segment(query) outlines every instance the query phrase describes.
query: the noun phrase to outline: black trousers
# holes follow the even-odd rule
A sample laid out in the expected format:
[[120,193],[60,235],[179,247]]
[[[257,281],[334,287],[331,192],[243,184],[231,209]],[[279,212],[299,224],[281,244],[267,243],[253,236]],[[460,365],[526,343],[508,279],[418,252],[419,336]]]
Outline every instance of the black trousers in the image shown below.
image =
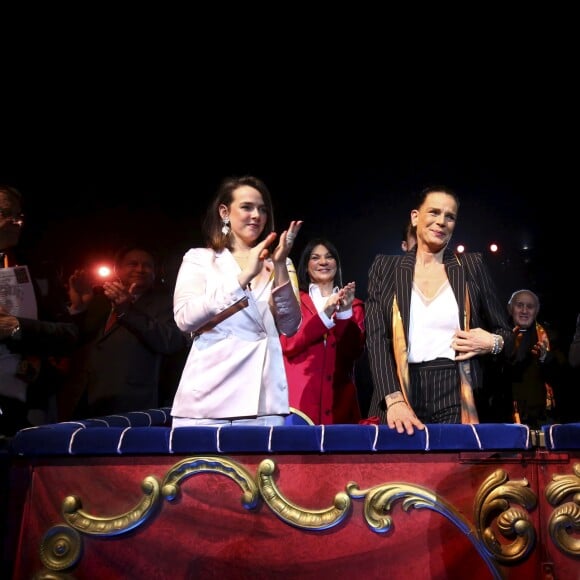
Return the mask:
[[459,372],[456,362],[446,358],[440,358],[422,363],[409,363],[410,395],[411,403],[418,418],[425,423],[445,423],[450,424],[461,423],[461,392]]

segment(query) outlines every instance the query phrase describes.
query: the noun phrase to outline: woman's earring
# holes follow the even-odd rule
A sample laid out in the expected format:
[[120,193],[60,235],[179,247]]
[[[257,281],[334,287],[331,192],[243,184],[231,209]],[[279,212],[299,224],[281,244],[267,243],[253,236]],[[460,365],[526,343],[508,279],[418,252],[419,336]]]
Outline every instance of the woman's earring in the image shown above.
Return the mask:
[[230,231],[230,226],[229,228],[230,221],[229,217],[224,217],[226,218],[222,218],[222,225],[223,223],[221,230],[222,234],[225,236],[229,235]]

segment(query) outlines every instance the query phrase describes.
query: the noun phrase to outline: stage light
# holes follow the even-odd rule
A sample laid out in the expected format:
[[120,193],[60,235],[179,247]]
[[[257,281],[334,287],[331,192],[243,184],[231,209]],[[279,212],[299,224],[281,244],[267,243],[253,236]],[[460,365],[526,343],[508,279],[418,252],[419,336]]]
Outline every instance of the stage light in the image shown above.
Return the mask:
[[489,247],[489,250],[493,253],[494,253],[498,252],[499,248],[497,244],[495,243],[491,243]]
[[98,278],[103,279],[109,278],[112,272],[112,268],[109,266],[105,264],[100,264],[102,265],[97,266],[96,270]]
[[466,252],[465,251],[465,246],[463,244],[459,244],[456,249],[457,252],[460,253]]

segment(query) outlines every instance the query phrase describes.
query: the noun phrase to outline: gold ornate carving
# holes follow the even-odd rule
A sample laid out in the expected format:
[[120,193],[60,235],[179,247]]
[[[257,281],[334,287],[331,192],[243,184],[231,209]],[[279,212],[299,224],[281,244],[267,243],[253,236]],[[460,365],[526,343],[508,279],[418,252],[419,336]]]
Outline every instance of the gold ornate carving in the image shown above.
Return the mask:
[[402,500],[402,510],[407,511],[411,508],[419,509],[426,508],[441,514],[454,524],[472,543],[487,565],[494,578],[502,578],[495,562],[478,536],[477,531],[461,513],[442,498],[428,489],[422,486],[399,482],[378,485],[366,490],[360,490],[355,482],[350,482],[347,487],[349,495],[358,499],[364,499],[364,517],[370,527],[376,532],[385,533],[391,530],[393,525],[393,519],[388,513],[396,501]]
[[72,528],[62,525],[57,525],[49,529],[44,536],[41,542],[40,549],[40,557],[45,567],[51,570],[59,571],[68,569],[75,565],[80,559],[82,552],[82,540],[80,534]]
[[407,483],[396,482],[385,484],[381,484],[362,491],[355,482],[350,482],[347,486],[348,495],[356,499],[364,499],[364,518],[371,529],[376,532],[383,533],[389,532],[393,525],[393,517],[388,514],[397,500],[403,500],[402,508],[407,512],[411,507],[420,508],[427,508],[441,512],[449,512],[450,519],[463,528],[469,528],[469,523],[457,513],[458,519],[448,510],[442,499],[428,489],[421,486]]
[[259,500],[258,488],[251,474],[240,464],[224,457],[213,456],[194,457],[183,460],[171,468],[164,478],[162,485],[162,495],[169,501],[174,501],[179,494],[181,482],[193,475],[204,473],[216,473],[224,475],[236,482],[244,492],[242,496],[242,505],[247,509],[253,509],[257,504]]
[[120,515],[109,517],[101,517],[92,515],[82,510],[82,500],[77,496],[69,496],[64,499],[62,509],[65,520],[72,528],[88,535],[105,537],[121,535],[139,526],[155,512],[160,500],[160,490],[158,480],[152,476],[148,476],[143,480],[141,487],[144,493],[143,497],[134,508]]
[[335,495],[332,507],[318,510],[308,510],[300,507],[282,496],[273,480],[273,475],[276,470],[276,464],[271,459],[264,459],[258,467],[258,483],[263,500],[278,517],[287,523],[301,529],[312,530],[324,530],[335,526],[345,519],[351,507],[351,500],[346,493],[340,492]]
[[[580,529],[580,463],[573,466],[574,475],[568,474],[553,474],[552,481],[546,487],[545,496],[550,505],[559,507],[553,511],[548,521],[549,534],[554,544],[567,555],[578,557],[580,553],[580,540],[572,536],[570,532],[578,533]],[[571,501],[562,502],[569,497]]]
[[[348,482],[345,491],[336,492],[332,506],[321,509],[310,509],[300,506],[283,496],[273,479],[277,464],[270,458],[260,462],[255,478],[242,464],[222,456],[197,456],[182,460],[169,469],[161,484],[155,476],[147,476],[142,483],[144,496],[132,510],[114,517],[98,517],[82,511],[82,501],[76,496],[67,496],[63,503],[63,514],[70,527],[58,526],[46,534],[42,544],[41,557],[46,568],[59,571],[75,565],[80,558],[81,542],[77,532],[98,537],[118,536],[134,529],[152,517],[161,503],[161,496],[171,503],[179,496],[181,484],[191,476],[206,473],[215,473],[224,475],[234,481],[242,491],[242,505],[247,509],[255,508],[261,498],[277,517],[288,524],[303,530],[325,530],[342,523],[351,511],[352,499],[364,499],[364,517],[371,530],[381,533],[388,532],[393,527],[393,519],[390,513],[395,502],[402,501],[403,510],[427,508],[440,514],[449,520],[470,540],[489,568],[494,578],[502,578],[497,567],[499,563],[515,564],[527,556],[535,544],[535,532],[524,510],[510,504],[515,501],[527,510],[535,508],[537,499],[525,479],[509,482],[504,470],[497,470],[483,482],[474,499],[474,513],[475,525],[468,521],[459,510],[428,488],[408,483],[396,482],[384,483],[362,491],[355,482]],[[554,534],[567,549],[577,555],[578,546],[569,542],[564,532],[572,525],[578,530],[578,493],[575,506],[561,512],[554,522]],[[555,500],[578,489],[578,466],[575,466],[576,477],[573,481],[569,476],[556,476],[550,496]],[[512,543],[500,543],[491,527],[492,519],[497,516],[496,529]]]
[[[504,470],[498,469],[486,479],[480,487],[474,499],[474,519],[480,536],[490,554],[494,556],[499,562],[506,564],[514,564],[526,558],[533,549],[536,539],[536,532],[529,518],[527,511],[534,509],[537,504],[537,496],[529,487],[527,479],[508,481],[508,476]],[[496,516],[497,531],[505,538],[509,540],[516,539],[510,543],[503,543],[499,541],[491,524]],[[511,501],[518,503],[526,510],[511,506]]]

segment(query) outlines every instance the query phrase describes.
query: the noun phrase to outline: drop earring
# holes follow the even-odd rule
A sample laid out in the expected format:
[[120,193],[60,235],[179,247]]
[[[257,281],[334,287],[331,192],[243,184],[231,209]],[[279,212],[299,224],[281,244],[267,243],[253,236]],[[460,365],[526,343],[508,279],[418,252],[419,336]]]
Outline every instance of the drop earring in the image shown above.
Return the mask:
[[230,226],[229,228],[230,221],[229,217],[224,217],[226,218],[222,218],[222,225],[223,223],[221,230],[222,234],[225,236],[229,235],[230,231]]

